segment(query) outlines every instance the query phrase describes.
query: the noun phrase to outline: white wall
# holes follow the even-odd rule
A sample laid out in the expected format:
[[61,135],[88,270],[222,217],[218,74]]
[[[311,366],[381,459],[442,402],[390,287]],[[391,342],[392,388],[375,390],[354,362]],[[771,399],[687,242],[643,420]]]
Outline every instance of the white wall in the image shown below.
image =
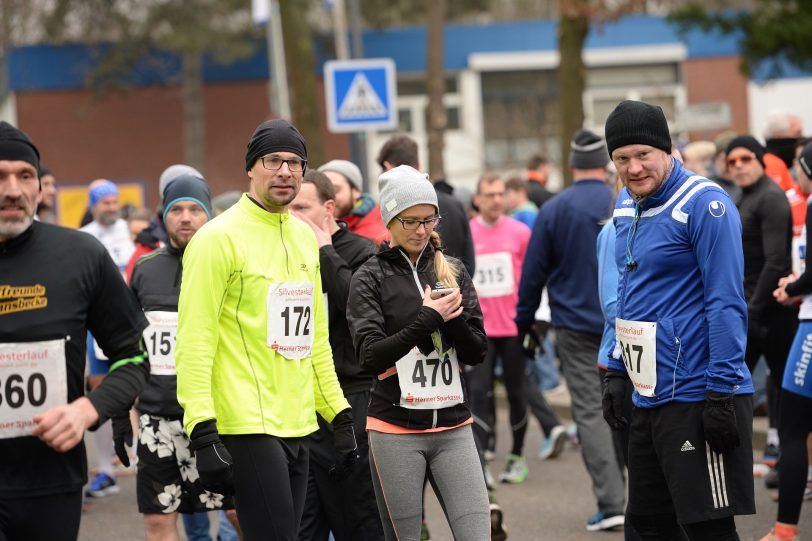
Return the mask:
[[786,110],[797,115],[802,119],[804,135],[812,134],[812,78],[800,78],[796,79],[783,79],[762,83],[749,82],[748,87],[748,102],[749,128],[751,133],[763,142],[763,136],[767,114],[773,109]]

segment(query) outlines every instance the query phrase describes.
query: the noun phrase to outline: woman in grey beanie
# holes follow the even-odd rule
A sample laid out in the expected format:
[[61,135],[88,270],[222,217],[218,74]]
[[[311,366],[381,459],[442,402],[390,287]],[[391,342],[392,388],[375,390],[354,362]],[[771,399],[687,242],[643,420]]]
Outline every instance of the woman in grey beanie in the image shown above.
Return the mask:
[[491,539],[491,524],[487,492],[474,441],[466,389],[460,364],[477,365],[484,360],[487,348],[482,315],[470,275],[457,260],[444,256],[436,226],[439,222],[437,195],[427,176],[408,166],[400,166],[383,173],[379,179],[381,214],[393,240],[357,271],[352,280],[348,306],[348,319],[361,367],[378,376],[372,388],[367,423],[373,480],[379,512],[387,540],[420,538],[424,480],[428,478],[441,501],[455,539],[486,541]]

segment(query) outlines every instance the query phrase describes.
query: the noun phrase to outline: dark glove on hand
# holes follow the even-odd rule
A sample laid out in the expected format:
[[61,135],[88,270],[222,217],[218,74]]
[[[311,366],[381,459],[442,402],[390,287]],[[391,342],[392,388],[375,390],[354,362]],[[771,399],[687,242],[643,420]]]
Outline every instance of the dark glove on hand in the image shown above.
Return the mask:
[[608,370],[605,377],[602,401],[603,417],[612,429],[617,430],[623,430],[628,426],[629,422],[623,415],[623,408],[625,399],[627,376],[625,372],[613,370]]
[[130,467],[130,460],[126,446],[132,447],[133,443],[133,434],[131,421],[128,413],[111,418],[114,446],[115,452],[122,465],[126,467]]
[[351,409],[348,408],[337,414],[332,422],[334,437],[334,445],[336,456],[336,462],[329,470],[329,475],[334,479],[339,480],[345,478],[354,469],[357,458],[357,443],[355,437],[353,426],[353,419]]
[[216,420],[209,420],[200,423],[195,427],[190,438],[191,446],[195,453],[196,464],[202,486],[208,491],[227,496],[234,494],[234,486],[232,470],[233,460],[230,454],[220,439],[216,426]]
[[541,344],[541,341],[534,327],[530,326],[519,331],[519,336],[526,358],[535,359],[537,351]]
[[740,445],[740,437],[738,431],[734,406],[734,395],[708,391],[702,417],[705,439],[708,444],[715,453],[722,454],[736,448]]

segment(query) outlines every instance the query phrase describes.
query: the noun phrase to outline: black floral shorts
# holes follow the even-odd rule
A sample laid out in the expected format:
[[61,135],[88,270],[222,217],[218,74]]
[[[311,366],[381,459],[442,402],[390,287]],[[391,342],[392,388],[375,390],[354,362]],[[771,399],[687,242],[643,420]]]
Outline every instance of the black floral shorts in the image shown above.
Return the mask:
[[233,498],[207,491],[201,486],[193,452],[190,448],[190,442],[182,426],[181,420],[160,417],[142,413],[139,418],[137,485],[137,498],[139,512],[145,514],[191,513],[234,508]]

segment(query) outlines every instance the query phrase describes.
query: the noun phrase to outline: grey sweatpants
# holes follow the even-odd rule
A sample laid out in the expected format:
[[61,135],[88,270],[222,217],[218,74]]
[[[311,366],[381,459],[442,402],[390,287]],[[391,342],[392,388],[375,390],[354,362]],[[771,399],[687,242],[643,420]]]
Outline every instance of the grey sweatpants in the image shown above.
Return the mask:
[[616,456],[610,428],[602,416],[602,386],[597,361],[601,336],[565,329],[556,329],[556,349],[571,397],[571,407],[573,418],[577,426],[583,460],[592,481],[593,492],[597,500],[599,510],[608,515],[624,514],[625,489],[622,469]]
[[428,478],[441,505],[456,540],[463,541],[488,541],[490,537],[490,520],[489,503],[471,427],[468,425],[447,431],[419,434],[389,434],[369,430],[370,463],[378,508],[387,541],[419,541],[420,537],[424,478]]

